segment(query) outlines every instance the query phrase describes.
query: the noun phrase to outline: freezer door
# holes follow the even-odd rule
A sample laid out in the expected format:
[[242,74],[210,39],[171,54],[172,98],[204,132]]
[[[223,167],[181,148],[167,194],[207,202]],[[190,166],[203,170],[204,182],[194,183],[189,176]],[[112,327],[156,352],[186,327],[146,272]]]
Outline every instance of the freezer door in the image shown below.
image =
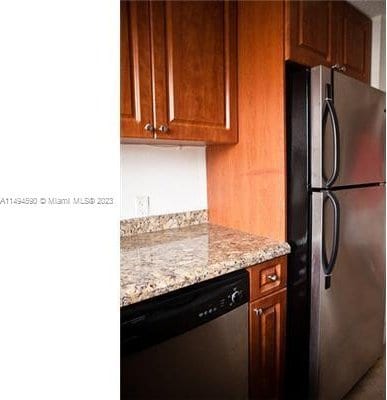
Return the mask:
[[[310,398],[316,399],[333,400],[341,399],[382,354],[383,342],[385,285],[385,186],[374,186],[352,189],[339,190],[331,193],[333,200],[323,192],[313,192],[312,197],[311,313],[310,361]],[[332,270],[330,287],[326,288],[326,271],[324,271],[324,247],[326,255],[326,263],[330,261],[335,246],[334,231],[334,224],[337,224],[337,257]],[[333,202],[337,202],[338,216],[335,220]]]
[[357,80],[324,67],[316,67],[311,70],[311,141],[312,147],[311,158],[311,181],[312,187],[317,188],[335,187],[380,182],[385,182],[385,93]]

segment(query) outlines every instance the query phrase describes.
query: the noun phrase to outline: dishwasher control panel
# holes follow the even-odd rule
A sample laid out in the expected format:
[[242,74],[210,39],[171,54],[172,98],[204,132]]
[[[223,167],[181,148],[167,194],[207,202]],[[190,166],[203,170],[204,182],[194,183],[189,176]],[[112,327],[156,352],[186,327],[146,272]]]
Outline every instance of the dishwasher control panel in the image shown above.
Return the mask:
[[207,303],[202,304],[199,309],[197,314],[199,318],[204,318],[213,316],[216,314],[222,314],[227,311],[231,311],[232,309],[240,305],[245,303],[248,299],[248,287],[243,284],[239,284],[241,285],[236,285],[231,288],[227,288],[224,293],[220,294],[217,298],[213,299]]

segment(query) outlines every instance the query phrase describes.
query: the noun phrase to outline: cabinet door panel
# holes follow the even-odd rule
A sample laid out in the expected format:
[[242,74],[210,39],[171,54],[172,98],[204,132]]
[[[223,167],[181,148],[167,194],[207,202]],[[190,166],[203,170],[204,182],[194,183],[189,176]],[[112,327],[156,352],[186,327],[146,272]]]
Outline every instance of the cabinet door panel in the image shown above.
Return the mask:
[[357,10],[352,6],[344,2],[343,6],[343,10],[341,47],[341,57],[340,64],[343,64],[346,68],[346,74],[363,81],[370,83],[371,45],[371,21],[364,15]]
[[144,129],[145,124],[152,122],[151,79],[151,72],[149,36],[149,4],[146,2],[135,2],[121,1],[121,86],[121,138],[123,139],[132,137],[153,138],[153,133]]
[[282,291],[258,300],[250,304],[250,394],[252,399],[280,399],[282,394],[283,378],[285,335],[286,307],[286,289]]
[[286,5],[286,59],[298,62],[307,65],[312,66],[321,64],[331,66],[334,61],[336,49],[336,30],[331,1],[288,1]]
[[158,139],[200,140],[210,142],[236,142],[237,127],[236,122],[237,103],[236,80],[236,6],[234,2],[176,1],[159,2],[155,1],[151,3],[152,42],[155,100],[155,120],[158,129],[162,124],[169,127],[166,133],[158,132]]

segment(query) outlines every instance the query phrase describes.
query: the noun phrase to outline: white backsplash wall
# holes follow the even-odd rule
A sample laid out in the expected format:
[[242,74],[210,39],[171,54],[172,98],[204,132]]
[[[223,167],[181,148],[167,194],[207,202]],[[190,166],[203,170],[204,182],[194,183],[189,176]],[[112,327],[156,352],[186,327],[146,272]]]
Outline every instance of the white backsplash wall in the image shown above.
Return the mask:
[[203,209],[207,208],[206,162],[205,153],[205,147],[156,146],[146,145],[131,145],[121,145],[121,219],[135,218],[139,216],[136,209],[136,197],[141,196],[149,196],[149,215],[157,215]]
[[386,19],[385,15],[380,15],[372,18],[372,36],[371,69],[371,85],[384,91],[386,91],[386,24]]

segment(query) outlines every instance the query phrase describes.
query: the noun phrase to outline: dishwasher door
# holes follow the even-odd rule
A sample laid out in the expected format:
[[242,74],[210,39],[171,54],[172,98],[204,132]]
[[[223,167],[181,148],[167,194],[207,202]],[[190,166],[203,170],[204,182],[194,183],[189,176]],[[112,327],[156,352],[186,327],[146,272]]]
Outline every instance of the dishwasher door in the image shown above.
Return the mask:
[[244,304],[207,323],[159,344],[133,354],[121,358],[121,400],[146,399],[212,400],[216,399],[229,400],[248,400],[248,304]]

